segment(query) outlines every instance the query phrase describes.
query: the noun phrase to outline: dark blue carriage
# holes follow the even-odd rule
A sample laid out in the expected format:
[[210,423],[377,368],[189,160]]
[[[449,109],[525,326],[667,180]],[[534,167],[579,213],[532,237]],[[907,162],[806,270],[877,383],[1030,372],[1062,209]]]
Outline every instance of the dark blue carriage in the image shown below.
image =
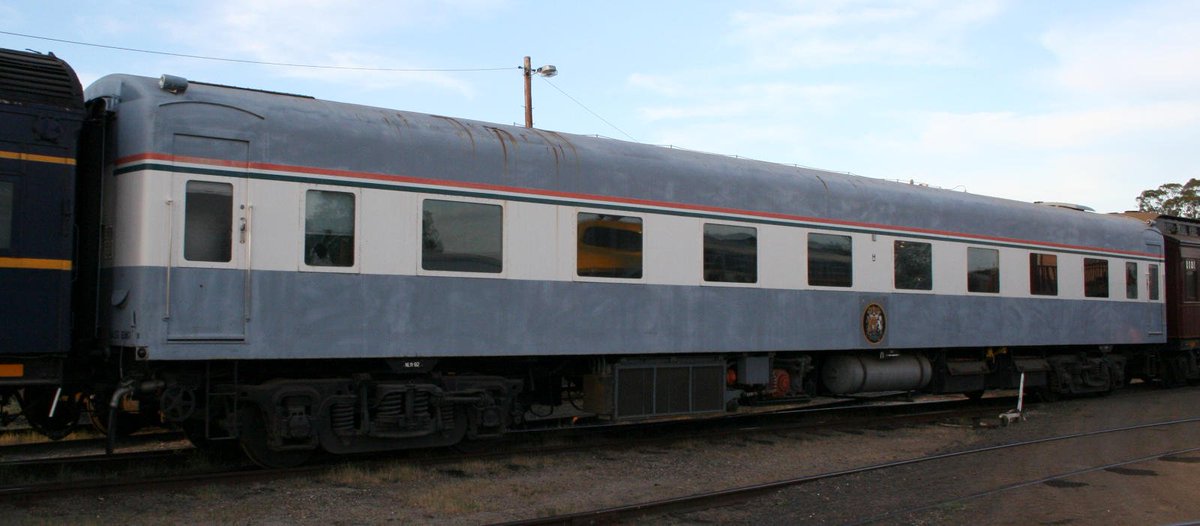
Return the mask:
[[0,385],[58,382],[60,371],[57,361],[46,357],[61,357],[70,349],[71,291],[73,272],[75,181],[78,145],[84,114],[82,90],[72,68],[55,56],[0,49],[0,321]]

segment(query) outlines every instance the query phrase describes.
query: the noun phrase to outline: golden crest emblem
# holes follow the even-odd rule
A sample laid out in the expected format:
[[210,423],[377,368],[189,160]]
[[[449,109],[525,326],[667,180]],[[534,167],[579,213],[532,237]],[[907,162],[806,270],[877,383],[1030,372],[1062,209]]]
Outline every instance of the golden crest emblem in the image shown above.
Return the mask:
[[879,304],[871,303],[865,308],[862,320],[862,324],[864,336],[870,343],[875,344],[879,343],[883,340],[886,330],[886,317],[883,309]]

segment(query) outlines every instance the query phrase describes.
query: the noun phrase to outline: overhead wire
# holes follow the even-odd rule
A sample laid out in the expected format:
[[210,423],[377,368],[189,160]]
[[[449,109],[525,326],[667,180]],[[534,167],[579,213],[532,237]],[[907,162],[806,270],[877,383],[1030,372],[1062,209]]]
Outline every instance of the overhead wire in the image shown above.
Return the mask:
[[399,68],[356,66],[346,66],[277,62],[189,54],[134,48],[78,41],[26,34],[0,30],[0,34],[75,45],[147,54],[204,60],[260,65],[317,69],[390,72],[475,72],[509,70],[514,68],[510,67],[476,68]]
[[574,102],[586,111],[595,117],[619,132],[632,141],[637,142],[636,139],[626,132],[598,114],[554,84],[544,77],[539,77],[544,81],[564,96]]
[[[402,68],[328,65],[265,61],[189,54],[118,46],[50,37],[0,30],[0,34],[53,42],[112,50],[193,59],[268,66],[316,69],[380,72],[478,72],[510,70],[514,67],[468,68]],[[539,77],[553,88],[593,116],[619,132],[630,140],[636,142],[635,138],[597,113],[544,77]]]

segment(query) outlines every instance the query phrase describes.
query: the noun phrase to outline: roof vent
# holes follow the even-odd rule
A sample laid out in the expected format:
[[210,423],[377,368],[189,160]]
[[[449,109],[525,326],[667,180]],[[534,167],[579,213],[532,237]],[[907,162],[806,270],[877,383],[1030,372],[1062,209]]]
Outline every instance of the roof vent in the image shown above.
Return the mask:
[[1059,202],[1052,202],[1036,201],[1035,204],[1078,211],[1085,212],[1095,212],[1094,208],[1083,205],[1071,203]]

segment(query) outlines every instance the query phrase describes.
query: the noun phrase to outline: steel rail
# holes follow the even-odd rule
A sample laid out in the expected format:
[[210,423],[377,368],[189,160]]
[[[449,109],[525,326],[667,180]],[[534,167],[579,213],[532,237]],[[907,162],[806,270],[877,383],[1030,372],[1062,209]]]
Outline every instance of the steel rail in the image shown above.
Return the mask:
[[782,489],[814,482],[935,461],[1033,445],[1146,429],[1200,422],[1200,417],[1195,417],[1075,433],[924,456],[894,461],[753,485],[627,505],[567,514],[499,523],[504,526],[521,526],[563,524],[585,524],[608,523],[637,517],[671,512],[690,511],[713,508],[744,501]]
[[954,503],[995,495],[1009,491],[1104,470],[1146,462],[1166,457],[1176,456],[1199,451],[1200,447],[1191,447],[1152,454],[1128,460],[1088,468],[1084,468],[1027,481],[1008,484],[987,490],[930,504],[909,508],[904,510],[892,511],[870,517],[850,523],[849,526],[855,526],[872,523],[889,518],[923,511]]
[[[518,447],[465,454],[461,452],[430,456],[427,451],[421,451],[421,458],[404,459],[413,451],[398,451],[381,460],[378,454],[338,457],[316,464],[287,469],[247,469],[240,462],[228,469],[195,473],[132,478],[106,477],[24,484],[11,486],[0,486],[0,499],[28,496],[95,491],[136,489],[148,486],[178,486],[190,483],[233,482],[305,476],[346,465],[409,461],[424,467],[431,467],[478,460],[502,459],[520,455],[552,455],[580,451],[593,451],[598,448],[625,448],[671,442],[696,436],[693,427],[681,425],[671,427],[642,429],[656,434],[643,437],[620,436],[611,438],[589,434],[586,441],[560,445],[530,444],[528,439],[515,442]],[[718,419],[684,420],[673,422],[679,424],[692,424],[705,427],[702,436],[710,438],[750,433],[797,431],[812,429],[835,429],[858,425],[874,425],[925,419],[992,414],[996,407],[962,399],[891,405],[858,405],[842,408],[842,412],[863,411],[897,411],[892,417],[881,418],[876,414],[861,416],[844,415],[829,411],[833,416],[847,418],[843,421],[832,422],[828,420],[798,422],[794,419],[804,414],[770,412],[753,415],[768,420],[786,419],[782,422],[733,427]],[[45,463],[67,465],[113,462],[130,462],[145,458],[138,453],[111,455],[98,455],[50,460]],[[1,465],[39,465],[39,460]],[[185,458],[177,452],[162,454],[172,458]],[[550,431],[575,431],[569,428],[547,431],[545,435],[551,435]],[[635,429],[622,426],[626,432]],[[1003,402],[999,397],[992,404]]]

